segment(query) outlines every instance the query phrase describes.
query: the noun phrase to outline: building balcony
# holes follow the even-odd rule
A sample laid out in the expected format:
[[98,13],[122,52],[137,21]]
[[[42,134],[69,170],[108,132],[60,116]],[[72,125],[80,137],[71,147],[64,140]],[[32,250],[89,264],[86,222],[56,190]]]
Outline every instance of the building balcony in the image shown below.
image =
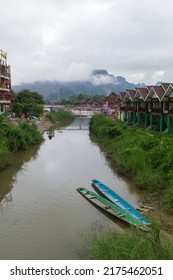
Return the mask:
[[0,78],[3,79],[10,80],[10,75],[5,74],[7,75],[0,74]]
[[1,92],[0,94],[0,101],[11,101],[12,97],[12,95],[8,93],[2,94]]
[[151,111],[152,115],[161,115],[162,113],[162,109],[160,108],[152,108]]
[[0,98],[0,104],[10,104],[11,102],[11,100],[3,100],[5,99],[1,100]]
[[127,106],[120,106],[120,111],[127,111]]
[[147,108],[145,107],[138,107],[138,112],[145,112],[146,113],[147,112]]
[[3,91],[8,92],[6,91],[10,92],[10,89],[6,88],[4,88],[0,87],[0,91]]

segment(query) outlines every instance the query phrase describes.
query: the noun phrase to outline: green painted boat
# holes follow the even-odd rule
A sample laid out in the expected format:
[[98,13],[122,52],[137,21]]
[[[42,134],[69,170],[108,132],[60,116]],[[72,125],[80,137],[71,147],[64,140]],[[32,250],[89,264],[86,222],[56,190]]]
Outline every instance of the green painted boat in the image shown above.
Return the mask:
[[127,223],[136,227],[139,227],[144,229],[145,226],[143,224],[139,219],[137,219],[131,215],[126,211],[117,206],[108,200],[97,194],[83,187],[81,188],[77,188],[77,191],[85,198],[93,204],[110,214],[121,220],[122,220]]

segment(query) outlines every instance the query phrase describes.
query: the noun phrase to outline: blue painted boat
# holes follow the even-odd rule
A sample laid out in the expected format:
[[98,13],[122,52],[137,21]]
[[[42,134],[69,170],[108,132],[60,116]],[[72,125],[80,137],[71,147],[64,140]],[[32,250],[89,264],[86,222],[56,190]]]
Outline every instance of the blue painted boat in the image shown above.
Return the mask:
[[94,189],[100,194],[111,201],[112,202],[122,209],[126,211],[130,214],[137,219],[139,219],[144,225],[148,225],[150,224],[148,220],[138,211],[131,205],[121,197],[113,191],[108,187],[98,180],[97,179],[93,179],[92,181]]

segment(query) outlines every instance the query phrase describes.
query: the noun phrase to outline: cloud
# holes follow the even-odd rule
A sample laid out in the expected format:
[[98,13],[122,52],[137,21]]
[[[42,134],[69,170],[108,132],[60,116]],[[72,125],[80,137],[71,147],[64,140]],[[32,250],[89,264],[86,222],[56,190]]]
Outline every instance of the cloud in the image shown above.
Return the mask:
[[79,62],[81,63],[73,62],[67,67],[67,68],[64,72],[61,78],[60,76],[61,81],[62,79],[66,80],[65,77],[68,76],[68,80],[72,81],[83,80],[89,79],[90,72],[90,68],[89,70],[88,67],[85,63]]
[[154,72],[152,76],[151,75],[151,80],[156,81],[154,80],[161,81],[162,81],[164,77],[165,73],[165,71],[163,70],[158,71]]
[[96,75],[91,75],[90,77],[90,81],[91,81],[93,85],[99,85],[108,84],[115,83],[116,81],[114,77],[110,75],[106,75],[98,74]]
[[0,31],[1,37],[0,49],[8,52],[8,61],[11,66],[12,72],[12,80],[13,84],[38,80],[66,80],[83,79],[88,77],[88,73],[94,69],[107,69],[109,73],[116,75],[123,75],[127,79],[142,80],[139,82],[152,83],[156,83],[158,77],[155,73],[164,69],[164,73],[163,77],[165,81],[170,79],[173,74],[173,66],[172,68],[173,57],[172,53],[173,45],[172,29],[173,21],[172,12],[173,8],[173,4],[172,0],[167,0],[165,5],[165,0],[147,0],[143,1],[131,0],[87,0],[52,0],[48,1],[44,0],[15,0],[6,0],[1,3]]

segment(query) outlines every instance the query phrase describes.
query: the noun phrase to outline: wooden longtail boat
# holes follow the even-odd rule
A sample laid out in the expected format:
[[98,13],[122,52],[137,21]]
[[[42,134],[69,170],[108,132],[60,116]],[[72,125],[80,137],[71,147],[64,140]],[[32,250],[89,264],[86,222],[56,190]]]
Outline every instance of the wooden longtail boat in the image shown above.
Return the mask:
[[108,200],[97,194],[83,187],[82,188],[78,188],[77,191],[84,197],[93,204],[110,214],[115,216],[117,218],[122,220],[127,223],[136,227],[141,227],[139,228],[145,229],[145,227],[141,221],[130,214],[126,211],[122,209]]
[[148,220],[138,211],[131,205],[121,197],[113,191],[108,187],[99,181],[95,179],[92,180],[92,181],[94,189],[105,198],[106,198],[117,206],[125,211],[130,215],[131,215],[142,222],[143,224],[147,226],[150,224]]

